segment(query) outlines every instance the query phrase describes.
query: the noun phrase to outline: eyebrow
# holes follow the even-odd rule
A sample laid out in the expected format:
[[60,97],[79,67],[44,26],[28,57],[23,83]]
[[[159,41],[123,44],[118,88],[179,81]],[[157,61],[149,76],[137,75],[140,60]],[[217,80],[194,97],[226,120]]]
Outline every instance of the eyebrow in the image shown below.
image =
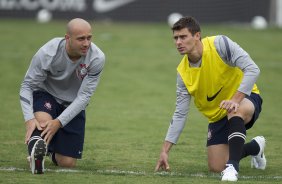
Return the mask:
[[91,35],[87,35],[89,36],[78,36],[77,39],[81,39],[90,38],[93,36]]
[[185,34],[181,35],[173,36],[174,39],[179,38],[179,37],[182,38],[187,36],[188,35]]

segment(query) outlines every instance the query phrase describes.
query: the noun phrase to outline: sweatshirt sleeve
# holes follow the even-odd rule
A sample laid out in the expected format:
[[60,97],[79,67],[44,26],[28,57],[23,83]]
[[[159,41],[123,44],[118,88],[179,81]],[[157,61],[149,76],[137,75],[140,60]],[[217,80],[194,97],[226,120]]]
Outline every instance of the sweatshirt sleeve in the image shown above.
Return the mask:
[[96,58],[99,60],[95,62],[98,63],[90,68],[88,73],[83,80],[82,84],[75,99],[62,113],[58,118],[62,125],[63,126],[67,125],[78,113],[85,109],[89,102],[91,97],[95,91],[97,87],[100,80],[100,78],[104,65],[105,61],[105,57],[103,54],[102,57]]
[[176,144],[179,138],[179,137],[183,130],[185,126],[185,124],[188,114],[191,97],[185,85],[182,80],[181,76],[178,73],[177,78],[177,88],[176,95],[177,93],[176,102],[176,108],[174,112],[173,116],[168,129],[165,140],[174,144]]
[[27,71],[23,81],[21,84],[20,91],[20,102],[24,117],[24,120],[27,121],[34,118],[33,109],[33,91],[35,91],[43,82],[46,78],[47,74],[43,67],[44,63],[42,62],[43,60],[43,54],[40,49],[33,57],[31,61],[31,63]]
[[216,37],[215,42],[215,46],[220,56],[226,64],[230,65],[231,66],[240,68],[244,74],[242,81],[238,89],[238,91],[239,91],[247,95],[250,95],[253,87],[260,73],[260,69],[259,68],[252,59],[246,51],[242,49],[239,45],[227,37],[222,35],[220,35]]

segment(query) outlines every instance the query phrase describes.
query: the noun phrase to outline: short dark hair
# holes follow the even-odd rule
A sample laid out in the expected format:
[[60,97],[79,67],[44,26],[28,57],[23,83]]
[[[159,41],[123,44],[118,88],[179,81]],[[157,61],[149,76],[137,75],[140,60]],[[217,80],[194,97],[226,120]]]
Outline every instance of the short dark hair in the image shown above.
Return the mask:
[[193,36],[194,36],[195,33],[200,32],[201,32],[200,26],[198,22],[194,17],[189,16],[187,17],[183,17],[178,20],[173,26],[171,29],[173,30],[171,31],[176,31],[180,30],[184,28],[186,28],[190,31]]

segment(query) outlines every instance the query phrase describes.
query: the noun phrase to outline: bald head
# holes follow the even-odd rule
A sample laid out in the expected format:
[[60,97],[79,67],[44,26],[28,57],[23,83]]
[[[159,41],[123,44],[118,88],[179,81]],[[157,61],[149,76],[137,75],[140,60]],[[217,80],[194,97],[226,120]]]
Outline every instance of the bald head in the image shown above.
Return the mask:
[[67,28],[65,37],[66,43],[66,50],[71,60],[75,61],[81,57],[86,55],[88,50],[89,49],[91,45],[92,33],[91,26],[88,22],[83,19],[79,18],[74,18],[76,19],[72,19],[67,25]]
[[70,20],[67,25],[67,29],[66,32],[68,35],[71,35],[77,32],[88,30],[92,31],[91,30],[91,25],[85,20],[80,18],[77,18]]

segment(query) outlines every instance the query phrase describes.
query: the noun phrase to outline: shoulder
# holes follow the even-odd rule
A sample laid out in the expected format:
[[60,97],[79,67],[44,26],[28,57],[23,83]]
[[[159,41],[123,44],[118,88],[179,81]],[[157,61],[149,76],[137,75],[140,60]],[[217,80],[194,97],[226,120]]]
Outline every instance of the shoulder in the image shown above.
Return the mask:
[[51,57],[55,56],[57,52],[60,47],[58,47],[62,44],[61,43],[65,41],[65,39],[61,37],[56,37],[58,38],[54,38],[49,41],[40,48],[40,50],[43,54]]
[[96,45],[93,43],[91,43],[91,46],[88,55],[90,61],[94,61],[94,62],[103,64],[105,61],[105,55],[103,51]]
[[225,45],[225,42],[229,40],[229,38],[227,36],[223,35],[217,35],[216,37],[215,35],[214,43],[216,47],[218,47],[222,45]]
[[214,43],[217,49],[218,48],[222,48],[232,46],[235,44],[236,44],[232,39],[225,35],[218,35],[216,36],[215,37]]
[[232,56],[232,52],[233,54],[234,50],[236,50],[238,45],[227,36],[223,35],[217,35],[214,41],[214,44],[217,51],[221,57],[225,60],[230,60]]
[[33,57],[33,60],[38,61],[40,61],[36,63],[41,63],[43,65],[48,65],[48,63],[52,62],[52,58],[54,58],[54,57],[58,51],[58,50],[62,44],[64,40],[64,38],[55,38],[53,39],[52,39],[46,43],[41,47],[40,48]]

